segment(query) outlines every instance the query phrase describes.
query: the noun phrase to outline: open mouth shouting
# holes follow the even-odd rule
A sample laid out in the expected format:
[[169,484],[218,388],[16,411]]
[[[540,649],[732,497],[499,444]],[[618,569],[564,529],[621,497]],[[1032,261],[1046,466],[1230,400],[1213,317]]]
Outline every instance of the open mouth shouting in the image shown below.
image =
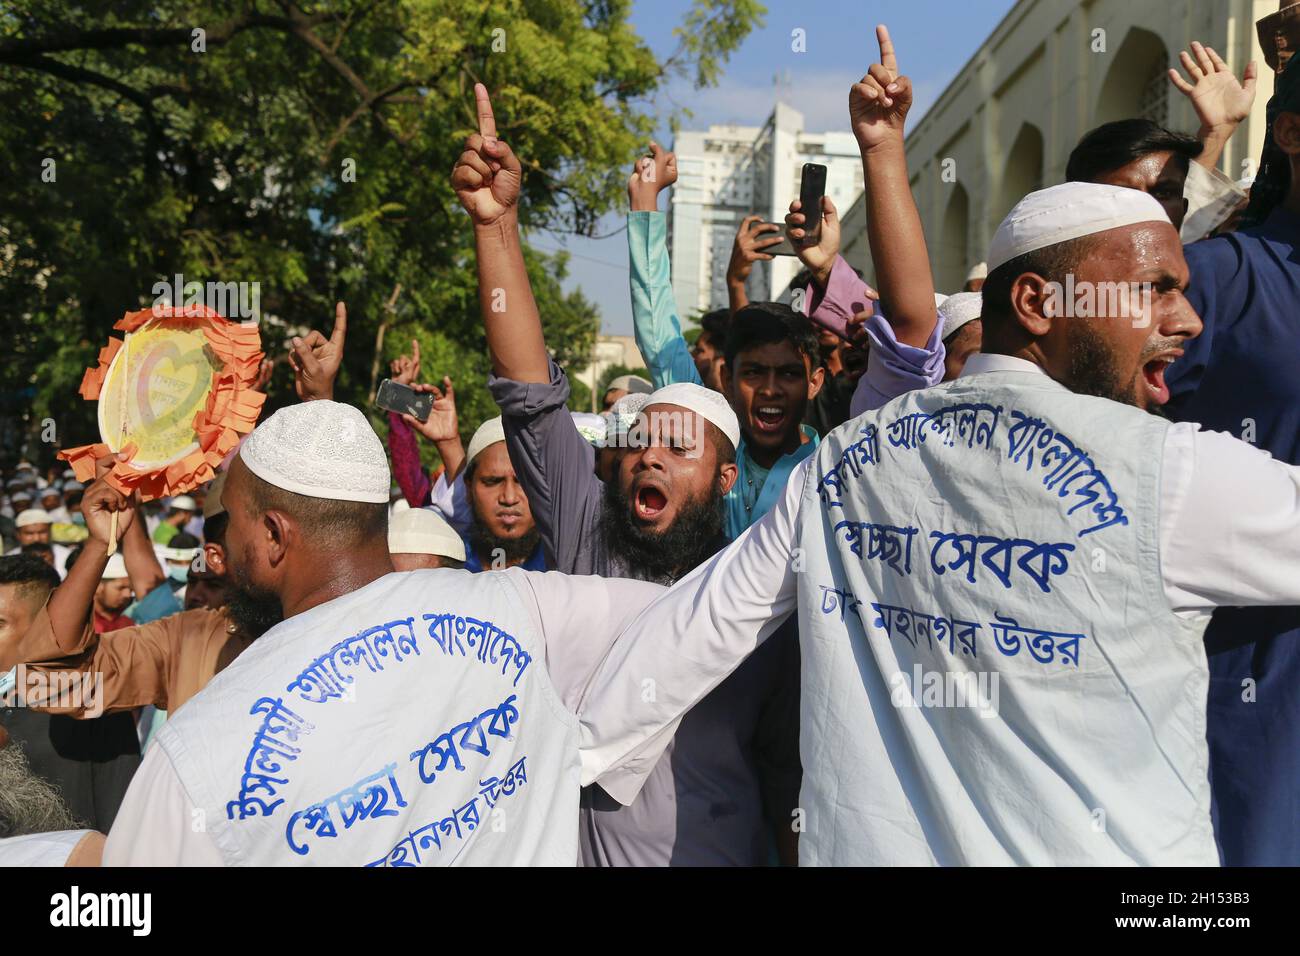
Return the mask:
[[1158,405],[1162,405],[1169,401],[1171,393],[1165,381],[1165,372],[1172,363],[1183,354],[1182,350],[1171,350],[1156,355],[1143,364],[1141,371],[1143,382],[1152,401]]
[[668,498],[666,492],[656,484],[645,482],[636,487],[633,494],[633,501],[632,505],[633,515],[639,522],[648,523],[656,522],[666,511],[668,504]]
[[777,435],[782,433],[787,423],[788,411],[784,406],[767,403],[755,406],[752,417],[755,430],[761,434]]

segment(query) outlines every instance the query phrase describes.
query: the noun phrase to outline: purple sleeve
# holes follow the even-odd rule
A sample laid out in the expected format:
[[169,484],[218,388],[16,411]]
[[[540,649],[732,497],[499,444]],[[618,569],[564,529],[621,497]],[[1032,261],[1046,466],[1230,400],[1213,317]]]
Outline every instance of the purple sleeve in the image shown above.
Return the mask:
[[942,381],[945,371],[945,350],[942,340],[942,322],[937,322],[926,348],[919,348],[898,342],[888,321],[880,314],[873,314],[865,324],[871,342],[866,371],[860,379],[850,406],[850,414],[854,417],[883,405],[909,391],[927,388]]
[[446,480],[446,469],[442,470],[431,489],[429,503],[433,510],[437,512],[463,537],[468,536],[473,518],[464,483],[465,468],[463,467],[455,479],[449,486]]
[[874,292],[842,257],[837,255],[830,274],[825,292],[819,292],[814,284],[810,284],[805,302],[805,313],[813,323],[826,329],[843,338],[847,338],[847,323],[855,314],[872,311],[872,296]]
[[427,474],[421,464],[415,432],[396,413],[388,412],[389,428],[388,441],[393,467],[393,475],[410,507],[419,508],[429,503],[431,485]]

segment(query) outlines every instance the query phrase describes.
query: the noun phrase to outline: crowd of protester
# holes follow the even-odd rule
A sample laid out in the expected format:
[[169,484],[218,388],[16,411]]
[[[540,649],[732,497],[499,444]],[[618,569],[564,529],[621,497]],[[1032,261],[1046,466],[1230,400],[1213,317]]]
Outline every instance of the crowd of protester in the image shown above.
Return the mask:
[[[1198,137],[1132,118],[1088,131],[1069,158],[1065,182],[1032,192],[1013,208],[962,288],[938,295],[908,176],[903,134],[912,89],[882,28],[879,61],[851,90],[849,120],[862,151],[874,288],[841,255],[841,218],[828,197],[813,235],[797,199],[781,225],[745,218],[726,272],[729,307],[704,314],[690,340],[675,309],[662,196],[680,177],[673,154],[654,144],[628,177],[629,286],[636,339],[650,376],[611,381],[600,416],[569,411],[569,375],[551,358],[525,267],[516,209],[525,164],[498,135],[487,89],[476,87],[479,122],[450,179],[472,225],[496,417],[476,424],[464,445],[453,382],[422,366],[418,345],[391,362],[391,379],[433,399],[427,420],[389,411],[386,449],[361,413],[332,399],[346,339],[346,315],[291,347],[300,401],[263,421],[208,487],[145,506],[96,481],[19,462],[2,475],[0,589],[0,863],[543,863],[593,866],[998,863],[1300,863],[1300,420],[1294,319],[1300,298],[1300,66],[1277,71],[1258,178],[1234,184],[1217,170],[1223,147],[1254,99],[1254,67],[1238,82],[1214,50],[1194,43],[1171,82],[1198,110]],[[996,714],[899,704],[899,680],[917,661],[952,670],[989,667],[1002,682]],[[1051,285],[1151,288],[1143,323],[1054,312]],[[787,240],[804,268],[781,301],[749,301],[750,270]],[[1097,483],[1061,517],[1070,481],[1040,476],[1054,435]],[[1085,513],[1104,519],[1082,533],[1012,563],[1016,546],[1044,542]],[[438,470],[422,466],[421,442],[437,450]]]

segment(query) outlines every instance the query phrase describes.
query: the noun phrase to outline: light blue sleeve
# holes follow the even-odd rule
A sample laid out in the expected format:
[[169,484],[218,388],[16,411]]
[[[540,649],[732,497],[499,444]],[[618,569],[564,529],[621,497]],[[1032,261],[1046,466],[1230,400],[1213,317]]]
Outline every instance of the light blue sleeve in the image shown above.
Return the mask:
[[860,379],[850,404],[850,413],[852,417],[880,407],[909,391],[927,388],[940,383],[944,377],[946,351],[941,337],[943,325],[941,320],[937,322],[926,347],[919,348],[899,342],[887,320],[878,311],[869,317],[865,325],[870,341],[867,370]]
[[634,212],[629,213],[628,231],[631,300],[635,338],[656,388],[680,382],[703,383],[682,333],[671,287],[670,263],[666,241],[666,217],[662,212]]

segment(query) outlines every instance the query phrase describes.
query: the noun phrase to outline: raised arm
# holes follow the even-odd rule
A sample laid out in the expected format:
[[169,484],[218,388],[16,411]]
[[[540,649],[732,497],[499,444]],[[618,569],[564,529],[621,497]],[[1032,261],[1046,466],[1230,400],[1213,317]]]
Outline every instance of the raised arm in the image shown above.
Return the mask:
[[520,382],[541,383],[549,381],[549,362],[541,322],[527,274],[518,227],[518,203],[522,174],[521,164],[508,145],[497,138],[495,121],[487,89],[481,84],[475,84],[479,131],[469,137],[453,171],[451,183],[474,225],[481,312],[494,371],[498,376]]
[[751,215],[744,218],[738,227],[727,269],[726,278],[730,310],[735,313],[749,304],[746,285],[755,262],[772,260],[774,255],[766,251],[782,241],[779,227],[771,223],[764,223],[760,215]]
[[1169,78],[1177,90],[1188,98],[1201,124],[1197,135],[1204,149],[1195,161],[1207,169],[1216,169],[1227,142],[1240,124],[1250,113],[1255,98],[1257,66],[1253,60],[1246,65],[1241,82],[1237,79],[1216,51],[1193,40],[1190,52],[1180,52],[1180,61],[1192,81],[1185,80],[1176,68],[1169,69]]
[[656,388],[679,382],[702,383],[682,332],[671,285],[671,274],[666,238],[666,217],[657,210],[658,194],[677,180],[676,156],[651,143],[652,155],[640,159],[628,183],[630,210],[628,226],[629,278],[635,339]]
[[167,579],[146,533],[143,522],[132,522],[121,538],[123,557],[132,589],[138,599],[143,599]]
[[868,237],[879,290],[881,307],[900,343],[924,349],[938,322],[930,264],[921,222],[910,188],[904,148],[904,123],[912,102],[912,85],[908,78],[900,75],[894,48],[886,27],[877,26],[881,62],[871,66],[867,75],[850,89],[849,108],[852,127],[860,147],[864,170],[864,192]]
[[288,359],[295,375],[295,388],[300,401],[323,400],[334,400],[334,384],[341,366],[345,345],[347,322],[347,314],[344,302],[336,302],[334,324],[330,337],[326,338],[320,331],[313,330],[305,337],[292,338]]

